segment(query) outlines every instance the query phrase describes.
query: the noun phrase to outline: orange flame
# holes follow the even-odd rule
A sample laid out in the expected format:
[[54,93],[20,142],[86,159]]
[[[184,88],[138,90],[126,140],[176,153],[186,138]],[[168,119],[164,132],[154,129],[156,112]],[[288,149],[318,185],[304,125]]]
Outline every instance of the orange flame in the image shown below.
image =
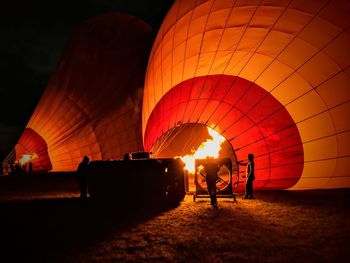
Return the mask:
[[28,162],[32,160],[37,158],[39,156],[35,153],[31,154],[23,154],[21,158],[21,159],[18,160],[19,164],[22,166],[26,164]]
[[188,171],[191,175],[195,173],[195,160],[198,159],[204,159],[208,157],[218,158],[222,143],[225,141],[225,138],[218,133],[214,130],[208,127],[207,128],[209,134],[212,138],[205,141],[197,148],[198,149],[191,154],[190,154],[183,156],[177,157],[180,158],[185,164],[185,165],[184,169]]

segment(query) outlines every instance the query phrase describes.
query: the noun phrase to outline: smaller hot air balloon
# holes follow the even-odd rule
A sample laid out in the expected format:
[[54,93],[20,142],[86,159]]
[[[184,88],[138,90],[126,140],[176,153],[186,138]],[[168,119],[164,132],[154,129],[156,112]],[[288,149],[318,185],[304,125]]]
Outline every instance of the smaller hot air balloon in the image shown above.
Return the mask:
[[138,18],[118,13],[112,13],[94,17],[81,24],[79,28],[74,32],[70,41],[66,48],[54,74],[12,154],[7,159],[19,160],[23,154],[36,154],[36,158],[32,159],[34,171],[75,171],[84,154],[92,160],[121,158],[126,152],[143,150],[141,130],[141,107],[144,76],[147,60],[153,37],[151,28]]

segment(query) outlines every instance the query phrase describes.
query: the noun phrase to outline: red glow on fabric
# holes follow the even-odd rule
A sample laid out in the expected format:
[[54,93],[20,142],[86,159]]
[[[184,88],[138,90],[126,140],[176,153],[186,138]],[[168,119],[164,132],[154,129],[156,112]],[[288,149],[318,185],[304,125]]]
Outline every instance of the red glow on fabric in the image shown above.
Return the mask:
[[20,159],[23,154],[31,154],[35,153],[38,157],[30,161],[33,163],[33,171],[37,172],[38,171],[49,171],[53,168],[49,157],[47,144],[43,138],[31,128],[26,128],[20,138],[20,139],[15,148],[16,150],[16,159]]
[[[177,85],[164,95],[153,110],[147,124],[144,139],[145,150],[150,150],[152,146],[164,133],[177,126],[188,123],[199,123],[216,128],[232,145],[239,160],[247,160],[247,153],[254,153],[256,166],[256,180],[254,185],[255,189],[288,189],[297,183],[303,171],[304,154],[301,139],[297,128],[287,109],[268,92],[256,84],[244,79],[235,76],[219,75],[211,75],[187,80]],[[243,175],[244,167],[240,168]]]

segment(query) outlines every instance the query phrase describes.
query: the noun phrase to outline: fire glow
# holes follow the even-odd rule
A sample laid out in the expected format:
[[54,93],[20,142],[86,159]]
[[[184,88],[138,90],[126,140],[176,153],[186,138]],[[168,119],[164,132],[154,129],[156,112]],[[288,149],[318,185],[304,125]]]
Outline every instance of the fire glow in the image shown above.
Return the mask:
[[203,142],[201,144],[197,149],[198,150],[192,150],[192,152],[194,153],[183,156],[178,157],[185,163],[185,165],[184,169],[188,171],[191,175],[195,173],[195,160],[198,159],[204,159],[208,157],[217,158],[219,157],[219,151],[221,150],[221,146],[222,144],[225,140],[226,139],[214,130],[208,127],[207,128],[209,135],[213,138],[210,138]]
[[37,158],[39,156],[35,153],[31,154],[23,154],[21,158],[21,159],[18,160],[18,161],[21,166],[25,166],[24,165],[32,160]]

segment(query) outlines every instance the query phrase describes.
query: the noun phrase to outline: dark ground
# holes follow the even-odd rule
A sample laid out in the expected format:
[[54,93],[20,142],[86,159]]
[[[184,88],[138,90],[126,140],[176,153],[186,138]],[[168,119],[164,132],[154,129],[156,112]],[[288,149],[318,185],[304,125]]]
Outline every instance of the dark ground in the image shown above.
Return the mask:
[[208,199],[200,199],[195,204],[189,195],[185,199],[177,208],[161,212],[156,209],[134,209],[122,208],[111,205],[102,205],[91,202],[81,203],[78,198],[77,188],[74,180],[66,175],[25,177],[0,177],[0,262],[349,262],[350,254],[350,220],[349,199],[350,189],[303,191],[276,191],[256,192],[256,200],[243,200],[239,197],[237,204],[228,199],[219,199],[220,210],[212,209]]

